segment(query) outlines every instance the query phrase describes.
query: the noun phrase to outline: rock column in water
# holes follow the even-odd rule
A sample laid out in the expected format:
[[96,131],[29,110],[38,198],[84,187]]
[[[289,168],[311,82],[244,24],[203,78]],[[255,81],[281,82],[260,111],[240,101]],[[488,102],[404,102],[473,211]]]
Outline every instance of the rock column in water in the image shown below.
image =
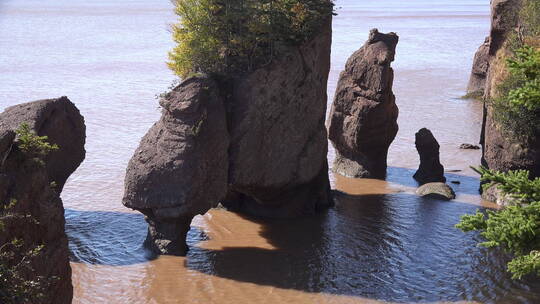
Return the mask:
[[220,203],[233,210],[258,216],[288,218],[310,215],[331,205],[327,160],[327,133],[324,125],[326,109],[326,87],[330,65],[331,22],[327,22],[315,38],[297,47],[287,47],[268,65],[245,75],[218,81],[208,76],[190,78],[185,80],[162,100],[162,117],[143,138],[128,166],[125,183],[124,205],[142,212],[145,216],[149,226],[146,244],[159,254],[185,255],[187,248],[185,239],[192,218],[198,214],[203,214]]
[[414,177],[419,183],[423,184],[435,182],[445,182],[446,180],[444,173],[444,168],[441,164],[439,158],[439,144],[433,135],[431,131],[425,128],[421,128],[415,135],[415,145],[420,157],[420,163],[419,168],[414,175]]
[[398,109],[392,89],[394,74],[391,63],[394,59],[398,37],[395,33],[383,34],[374,29],[370,33],[368,41],[348,59],[344,70],[340,76],[330,114],[329,121],[329,137],[336,151],[336,156],[333,168],[335,172],[348,177],[384,178],[386,176],[388,148],[396,136],[398,129],[397,121]]
[[[3,231],[0,235],[0,245],[15,239],[21,240],[26,251],[44,245],[38,255],[30,260],[32,270],[21,273],[25,279],[34,280],[39,276],[49,279],[51,284],[44,291],[44,297],[38,303],[51,303],[66,304],[71,303],[73,294],[69,256],[68,241],[65,231],[64,209],[60,197],[60,192],[67,179],[85,158],[85,129],[84,120],[75,106],[65,97],[55,99],[43,100],[17,105],[6,109],[0,116],[0,209],[15,201],[15,205],[9,211],[15,214],[30,215],[32,219],[24,217],[12,217],[4,220]],[[15,137],[15,132],[25,122],[38,136],[48,136],[48,142],[59,146],[58,150],[52,152],[40,163],[19,148],[19,139]]]

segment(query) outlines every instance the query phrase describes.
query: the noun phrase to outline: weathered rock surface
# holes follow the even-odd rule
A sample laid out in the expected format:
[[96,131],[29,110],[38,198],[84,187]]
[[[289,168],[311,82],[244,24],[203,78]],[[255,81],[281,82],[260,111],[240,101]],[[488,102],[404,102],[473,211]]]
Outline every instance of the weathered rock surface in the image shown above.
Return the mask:
[[[525,169],[531,171],[531,177],[540,176],[540,133],[525,137],[521,136],[513,136],[503,130],[503,126],[495,119],[494,110],[489,103],[485,103],[484,108],[482,132],[480,142],[483,148],[482,163],[491,169],[502,171]],[[507,74],[506,65],[507,48],[505,44],[508,35],[518,27],[520,22],[518,13],[522,2],[518,0],[492,0],[491,5],[491,25],[490,34],[475,56],[470,83],[477,83],[477,76],[487,69],[484,85],[477,88],[484,92],[483,98],[487,100],[498,97],[497,86],[503,81]]]
[[147,244],[158,253],[183,255],[186,251],[185,236],[193,216],[204,213],[220,203],[233,210],[258,216],[288,218],[310,215],[332,204],[326,157],[327,151],[327,133],[324,125],[326,108],[326,86],[330,64],[331,24],[329,21],[315,38],[299,47],[290,47],[270,64],[246,75],[217,83],[209,77],[188,78],[162,101],[163,113],[161,118],[143,138],[128,167],[125,184],[124,204],[145,214],[149,227]]
[[198,214],[203,214],[218,203],[227,194],[228,172],[228,152],[229,142],[224,101],[220,96],[217,84],[207,76],[187,79],[166,96],[160,103],[163,108],[161,119],[155,124],[144,137],[129,164],[126,177],[124,203],[128,207],[141,211],[145,216],[149,226],[147,245],[158,252],[168,254],[183,254],[187,251],[185,237],[193,217]]
[[398,37],[395,33],[383,34],[374,29],[370,33],[368,41],[348,59],[344,70],[340,76],[329,118],[329,137],[336,151],[336,156],[333,168],[335,172],[348,177],[384,178],[386,174],[388,149],[397,134],[398,128],[397,122],[398,112],[392,88],[394,73],[390,66],[394,58]]
[[516,202],[516,199],[511,196],[507,194],[504,194],[503,191],[498,188],[499,184],[494,184],[482,192],[482,198],[487,201],[496,203],[497,204],[501,206],[506,206],[510,205],[515,202]]
[[[228,109],[231,135],[229,184],[232,192],[243,193],[242,199],[236,201],[234,208],[255,215],[271,217],[295,217],[313,214],[318,210],[329,206],[330,202],[327,160],[327,134],[325,126],[327,96],[326,91],[330,64],[331,24],[327,23],[313,40],[297,48],[290,48],[283,56],[268,67],[257,70],[251,74],[235,81],[232,98],[228,103]],[[226,201],[225,206],[233,207],[230,200]]]
[[422,184],[434,182],[445,182],[446,180],[444,173],[444,168],[441,164],[439,158],[439,150],[440,146],[430,130],[422,127],[415,135],[415,145],[420,157],[420,163],[419,168],[413,176],[418,182]]
[[[71,269],[69,263],[68,241],[65,231],[64,209],[59,195],[62,187],[69,176],[79,165],[84,158],[85,129],[84,120],[75,106],[65,97],[56,99],[42,100],[10,107],[0,114],[0,207],[7,206],[11,201],[16,200],[15,206],[9,212],[21,215],[31,215],[34,220],[18,217],[6,219],[4,230],[0,235],[0,245],[16,238],[22,240],[25,248],[30,249],[44,244],[41,254],[30,261],[35,272],[22,274],[28,279],[34,280],[39,276],[58,279],[52,279],[50,287],[46,289],[44,298],[34,303],[71,303],[73,292],[71,281]],[[50,137],[48,141],[59,145],[59,150],[52,152],[45,160],[47,165],[41,165],[21,151],[18,147],[14,132],[22,123],[26,123],[33,128],[38,135]],[[51,186],[51,182],[56,182],[56,187]]]
[[490,56],[489,54],[490,44],[490,40],[488,36],[484,43],[480,46],[475,54],[471,74],[468,85],[467,90],[467,95],[475,97],[480,97],[484,95],[484,91],[486,84],[486,80],[489,67]]
[[449,200],[455,199],[455,193],[452,188],[448,185],[442,182],[435,182],[431,183],[427,183],[421,186],[416,190],[416,195],[423,196],[435,198]]
[[79,111],[67,97],[61,97],[56,99],[43,100],[16,105],[8,108],[1,114],[2,120],[0,123],[7,129],[15,130],[19,127],[21,123],[26,123],[40,135],[47,135],[50,142],[56,143],[61,149],[52,152],[44,159],[46,164],[47,171],[49,178],[57,184],[57,189],[60,193],[67,179],[76,169],[84,159],[85,155],[85,127],[84,120]]

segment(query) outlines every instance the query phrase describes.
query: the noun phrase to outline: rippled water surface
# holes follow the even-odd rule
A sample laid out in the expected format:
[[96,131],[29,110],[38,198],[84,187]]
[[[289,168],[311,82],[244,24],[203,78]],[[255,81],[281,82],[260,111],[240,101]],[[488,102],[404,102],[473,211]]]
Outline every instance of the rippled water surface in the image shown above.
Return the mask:
[[[322,303],[437,302],[540,303],[540,283],[532,280],[512,281],[504,268],[507,258],[502,253],[476,248],[478,237],[473,234],[464,234],[452,227],[461,214],[492,206],[478,197],[478,180],[467,166],[479,164],[480,151],[458,150],[460,143],[476,143],[479,138],[481,103],[458,98],[464,93],[474,52],[489,30],[489,0],[378,0],[337,0],[332,53],[332,67],[328,92],[332,98],[338,76],[348,56],[362,45],[370,28],[397,32],[400,38],[396,56],[394,89],[400,111],[398,135],[390,150],[388,182],[333,177],[333,184],[338,190],[336,207],[316,217],[296,220],[264,220],[248,218],[222,210],[213,210],[195,218],[189,236],[190,251],[187,257],[154,257],[141,247],[146,231],[144,217],[121,206],[124,169],[140,138],[160,115],[155,96],[166,89],[175,78],[165,66],[167,51],[173,46],[167,26],[175,20],[169,0],[119,0],[115,1],[51,0],[0,0],[0,109],[25,101],[67,95],[81,110],[87,125],[87,158],[68,182],[63,193],[71,251],[76,303]],[[416,185],[411,176],[418,164],[413,135],[421,127],[430,127],[441,144],[441,159],[447,170],[447,179],[461,182],[453,185],[458,196],[453,203],[421,198],[413,194]]]

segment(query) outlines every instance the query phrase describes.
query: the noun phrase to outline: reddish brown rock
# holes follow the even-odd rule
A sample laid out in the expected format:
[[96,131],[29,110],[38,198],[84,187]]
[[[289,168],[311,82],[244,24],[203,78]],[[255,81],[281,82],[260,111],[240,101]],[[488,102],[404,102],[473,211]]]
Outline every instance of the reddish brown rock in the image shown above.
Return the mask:
[[489,37],[487,37],[484,43],[480,46],[475,54],[471,74],[468,85],[467,90],[467,94],[472,97],[481,97],[484,95],[484,91],[486,84],[486,80],[489,67],[489,62],[490,58],[489,54],[490,42]]
[[[0,236],[0,245],[15,239],[21,239],[25,250],[44,245],[39,255],[31,260],[32,272],[23,273],[24,278],[35,281],[40,276],[51,280],[50,285],[45,291],[44,298],[31,303],[55,303],[64,304],[71,303],[73,292],[69,259],[68,241],[65,231],[64,209],[60,197],[61,188],[69,176],[79,165],[84,158],[85,127],[83,118],[75,106],[65,97],[56,99],[42,100],[10,107],[0,114],[0,209],[13,202],[17,202],[9,212],[19,215],[30,215],[32,218],[18,216],[9,218],[4,221],[5,227]],[[45,160],[45,165],[41,165],[20,150],[14,132],[23,123],[27,123],[39,136],[49,136],[49,142],[59,145],[59,150],[52,152]]]
[[348,59],[345,69],[340,76],[330,114],[329,123],[329,137],[336,151],[336,158],[334,163],[333,170],[342,175],[350,177],[384,178],[386,174],[388,149],[397,134],[398,128],[397,122],[398,112],[392,88],[394,73],[390,66],[394,58],[398,37],[395,33],[383,34],[374,29],[370,33],[368,41]]
[[[540,176],[540,134],[516,134],[507,131],[501,122],[497,120],[495,110],[490,103],[484,103],[484,109],[481,142],[483,149],[482,163],[491,169],[502,171],[525,169],[530,171],[532,177]],[[475,71],[483,71],[487,65],[486,81],[483,88],[484,93],[483,98],[489,100],[498,97],[497,87],[506,78],[506,59],[509,54],[505,43],[510,33],[514,32],[519,26],[519,12],[522,2],[518,0],[492,0],[491,5],[491,25],[490,34],[487,40],[487,44],[482,45],[475,59],[470,84],[475,82]]]
[[159,102],[163,106],[162,117],[145,135],[129,163],[125,180],[125,193],[123,201],[125,206],[138,210],[144,214],[149,226],[146,245],[158,253],[165,254],[184,255],[187,250],[185,238],[193,217],[198,214],[203,214],[211,208],[216,206],[226,195],[228,182],[228,157],[229,137],[227,129],[225,108],[216,83],[208,77],[194,77],[184,81]]
[[162,117],[143,138],[128,167],[125,183],[124,205],[138,210],[145,214],[149,227],[147,244],[160,254],[186,254],[185,239],[192,217],[203,213],[220,203],[235,211],[266,217],[291,218],[313,214],[331,205],[327,160],[327,133],[324,125],[326,109],[326,86],[330,65],[331,23],[327,22],[315,38],[297,47],[284,47],[273,62],[248,74],[225,80],[200,77],[187,79],[162,101],[163,111]]

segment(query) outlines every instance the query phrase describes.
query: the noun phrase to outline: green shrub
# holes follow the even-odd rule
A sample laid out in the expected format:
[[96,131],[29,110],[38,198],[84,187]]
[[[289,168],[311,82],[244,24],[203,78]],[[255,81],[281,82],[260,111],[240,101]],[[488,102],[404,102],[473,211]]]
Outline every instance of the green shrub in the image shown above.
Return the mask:
[[[36,273],[32,265],[32,260],[39,257],[44,246],[41,245],[29,248],[19,239],[15,239],[0,245],[0,303],[10,304],[33,303],[43,298],[47,289],[56,277],[48,278],[41,276],[35,276],[31,279],[27,279],[26,275]],[[12,211],[18,201],[11,199],[4,207],[0,206],[0,234],[5,228],[5,222],[14,220],[21,221],[25,221],[32,225],[37,222],[29,215],[23,215]]]
[[514,255],[514,259],[508,263],[508,270],[513,274],[513,278],[520,278],[527,274],[540,274],[540,177],[530,181],[528,172],[524,170],[511,171],[507,173],[501,173],[481,167],[477,170],[481,175],[481,180],[489,183],[484,185],[484,189],[496,185],[505,194],[511,195],[515,199],[513,204],[496,211],[490,210],[484,213],[479,211],[475,214],[462,216],[461,221],[455,226],[465,232],[472,231],[480,231],[480,234],[486,241],[478,245],[490,248],[499,247]]
[[329,0],[175,0],[175,12],[180,18],[179,23],[173,26],[173,38],[177,45],[169,54],[169,66],[178,76],[185,78],[195,73],[202,73],[224,75],[248,72],[272,61],[282,47],[288,45],[297,45],[313,37],[322,24],[332,14],[333,3]]
[[514,50],[514,56],[507,59],[507,66],[510,73],[503,82],[498,85],[499,97],[491,101],[495,110],[495,118],[502,123],[504,129],[513,136],[528,138],[540,133],[540,51],[530,46],[524,46]]
[[17,145],[21,152],[27,157],[34,160],[40,164],[43,164],[43,157],[47,156],[51,152],[59,149],[58,145],[54,144],[47,143],[48,137],[46,136],[39,136],[32,130],[28,124],[24,123],[16,130],[17,136]]
[[507,60],[507,67],[510,74],[497,86],[498,92],[498,97],[490,101],[494,108],[495,119],[500,122],[507,135],[527,140],[540,134],[540,8],[540,0],[523,0],[518,16],[518,26],[516,31],[511,32],[507,40],[505,48],[512,54]]

